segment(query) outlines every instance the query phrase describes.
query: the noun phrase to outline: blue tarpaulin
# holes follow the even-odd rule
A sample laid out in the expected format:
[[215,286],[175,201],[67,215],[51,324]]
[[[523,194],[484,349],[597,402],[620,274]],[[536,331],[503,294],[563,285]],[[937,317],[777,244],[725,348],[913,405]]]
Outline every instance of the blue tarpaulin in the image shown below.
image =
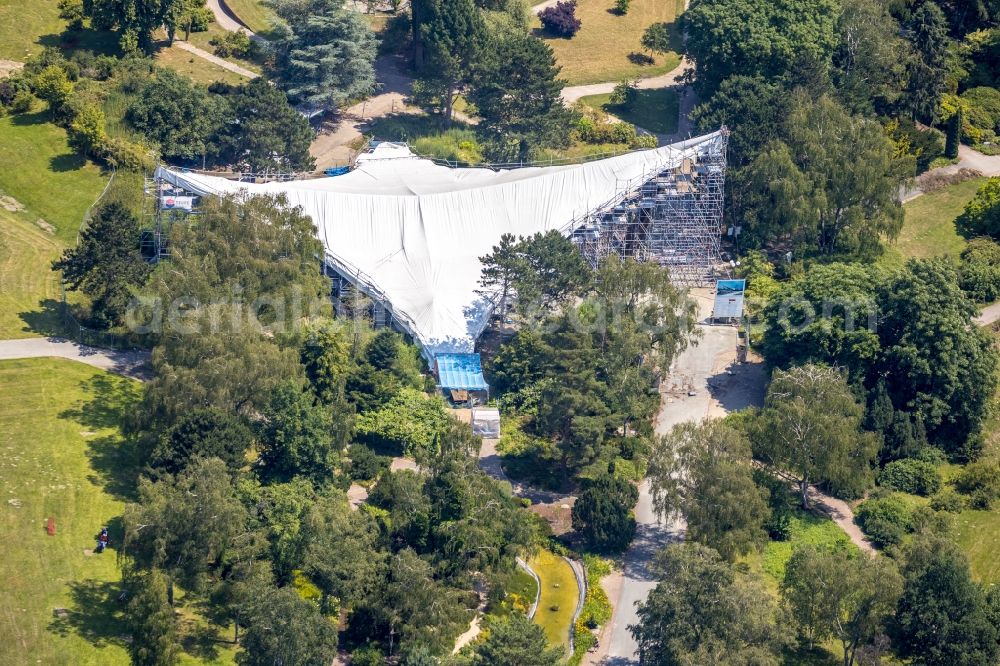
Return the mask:
[[483,376],[482,372],[480,355],[476,353],[450,353],[435,355],[440,387],[445,389],[488,390],[488,385]]

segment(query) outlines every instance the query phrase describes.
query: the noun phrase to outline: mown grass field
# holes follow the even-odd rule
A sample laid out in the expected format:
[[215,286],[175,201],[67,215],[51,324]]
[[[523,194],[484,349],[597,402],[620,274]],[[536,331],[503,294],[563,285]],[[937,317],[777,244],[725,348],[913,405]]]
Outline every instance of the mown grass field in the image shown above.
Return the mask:
[[266,33],[270,31],[277,19],[271,10],[264,5],[260,0],[223,0],[233,14],[253,31],[259,33]]
[[603,110],[621,119],[650,132],[658,134],[671,134],[677,130],[679,109],[678,95],[672,88],[646,89],[638,90],[635,102],[628,108],[610,104],[611,93],[581,97],[580,102],[597,109]]
[[542,627],[550,645],[568,646],[569,632],[578,601],[578,586],[573,571],[566,561],[549,551],[543,550],[527,562],[538,576],[541,584],[540,598],[534,621]]
[[[219,81],[234,85],[238,85],[247,81],[242,75],[232,72],[201,57],[184,50],[177,46],[168,46],[164,43],[155,53],[154,60],[160,66],[172,69],[198,83],[207,85]],[[207,49],[211,53],[211,48]]]
[[901,263],[910,257],[925,258],[943,256],[957,258],[967,242],[957,231],[954,222],[986,179],[976,178],[928,193],[914,199],[904,205],[905,217],[904,224],[899,236],[894,243],[888,246],[883,261],[892,264]]
[[63,31],[64,23],[58,16],[57,0],[31,0],[27,2],[20,0],[0,0],[0,58],[23,61],[30,55],[40,52],[43,47],[37,42],[41,35],[57,35]]
[[109,176],[98,167],[76,156],[68,146],[65,131],[48,122],[45,113],[32,113],[0,119],[0,202],[0,340],[46,334],[58,329],[59,319],[55,306],[61,296],[57,274],[51,271],[51,262],[60,256],[64,248],[74,244],[84,214],[105,187]]
[[[74,362],[45,359],[0,362],[0,422],[0,485],[4,490],[2,523],[5,536],[4,556],[0,560],[0,664],[128,664],[119,619],[121,607],[115,598],[119,578],[114,551],[88,556],[98,530],[121,515],[129,480],[134,481],[136,470],[122,457],[116,419],[137,393],[135,383]],[[56,534],[47,535],[46,519],[54,518]],[[60,616],[53,609],[66,609]]]
[[[545,40],[554,51],[557,62],[562,68],[561,76],[571,85],[620,80],[626,78],[647,78],[668,72],[680,64],[680,56],[674,52],[655,56],[652,64],[637,64],[629,59],[630,55],[648,55],[641,47],[641,35],[649,25],[659,22],[673,23],[684,8],[684,0],[633,0],[627,13],[623,16],[614,13],[614,0],[578,0],[576,17],[582,21],[579,33],[569,39],[551,37],[542,30],[540,21],[534,17],[535,34]],[[675,48],[680,49],[680,38],[678,34]]]

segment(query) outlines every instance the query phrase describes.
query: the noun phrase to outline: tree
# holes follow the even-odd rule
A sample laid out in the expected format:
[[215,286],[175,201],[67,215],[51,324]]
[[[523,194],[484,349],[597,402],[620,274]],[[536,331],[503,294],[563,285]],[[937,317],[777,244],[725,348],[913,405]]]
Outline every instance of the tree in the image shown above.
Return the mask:
[[787,372],[775,369],[767,395],[766,404],[754,429],[754,451],[771,465],[796,474],[803,508],[809,507],[809,485],[814,482],[826,482],[835,492],[858,497],[872,482],[871,466],[878,451],[878,442],[872,435],[861,430],[863,410],[854,397],[842,374],[833,368],[811,365],[793,367]]
[[237,656],[237,662],[242,666],[272,666],[276,664],[291,666],[301,666],[332,663],[336,656],[337,640],[337,627],[331,620],[323,616],[315,603],[301,598],[293,587],[275,588],[261,587],[248,592],[241,614],[247,629],[241,640],[243,649]]
[[639,624],[628,626],[638,645],[642,666],[681,666],[710,663],[776,666],[782,662],[778,652],[785,641],[775,621],[776,610],[769,594],[759,581],[739,575],[713,550],[696,543],[671,544],[657,555],[655,570],[659,581],[638,611]]
[[638,490],[629,482],[608,474],[604,474],[585,484],[572,509],[572,526],[583,538],[591,549],[601,552],[621,552],[627,549],[634,535],[636,524],[631,512],[638,498]]
[[489,155],[495,161],[527,161],[542,147],[559,147],[568,143],[569,111],[564,107],[560,95],[564,83],[557,77],[559,72],[552,51],[543,41],[530,36],[506,35],[498,38],[485,51],[476,70],[469,93],[469,99],[477,109],[481,120],[477,127],[486,144]]
[[69,30],[78,31],[82,29],[85,16],[84,0],[59,0],[57,6],[59,10],[59,17],[67,21]]
[[892,560],[884,557],[876,558],[861,554],[853,555],[845,550],[825,551],[806,546],[796,550],[786,566],[786,572],[781,587],[782,598],[800,631],[812,646],[833,637],[842,643],[844,654],[844,666],[855,666],[860,651],[882,634],[894,613],[897,601],[902,592],[902,580]]
[[131,639],[128,646],[132,662],[135,666],[170,666],[177,663],[179,648],[175,615],[168,599],[167,582],[161,572],[155,569],[145,572],[134,572],[128,575],[126,581],[130,594],[125,613],[125,622]]
[[125,120],[134,129],[159,146],[161,154],[165,160],[216,166],[218,157],[218,135],[229,112],[225,97],[211,94],[204,88],[171,70],[157,68],[153,77],[142,80],[135,95],[131,97],[125,112]]
[[886,112],[894,108],[906,87],[906,67],[913,57],[911,44],[900,36],[900,26],[883,4],[874,0],[847,0],[841,3],[841,11],[837,22],[838,44],[832,56],[834,87],[838,98],[846,108],[856,113]]
[[996,239],[1000,239],[1000,178],[992,177],[980,186],[972,200],[967,203],[962,213],[956,220],[956,226],[967,235],[986,235]]
[[420,26],[421,39],[424,49],[424,59],[419,73],[422,83],[436,92],[443,106],[446,120],[450,122],[456,90],[468,82],[474,64],[485,44],[487,33],[478,8],[472,0],[441,0],[435,3],[427,3],[428,13]]
[[102,110],[97,104],[86,102],[79,106],[67,130],[67,138],[72,147],[87,157],[98,158],[104,157],[108,142],[108,136],[105,129],[106,118]]
[[836,44],[835,26],[839,4],[828,0],[809,0],[793,3],[775,3],[764,0],[696,0],[681,16],[677,26],[681,34],[685,34],[687,55],[695,64],[698,85],[703,93],[712,93],[724,79],[735,74],[750,76],[761,75],[769,79],[782,75],[803,58],[826,64]]
[[296,476],[305,476],[318,485],[329,482],[350,439],[350,429],[343,423],[334,423],[330,411],[315,403],[312,393],[301,389],[297,384],[287,383],[275,389],[263,414],[263,424],[261,434],[261,462],[267,475],[277,478],[287,479]]
[[641,41],[642,47],[651,53],[657,53],[664,54],[672,50],[673,42],[671,31],[671,24],[662,22],[652,24],[646,28],[642,36]]
[[556,4],[545,8],[538,12],[538,16],[545,30],[551,34],[560,37],[571,38],[578,32],[582,24],[575,14],[576,0],[559,0]]
[[960,290],[956,268],[944,260],[910,260],[904,270],[879,286],[878,300],[881,306],[879,333],[885,352],[880,359],[879,374],[888,378],[889,391],[893,404],[920,417],[931,443],[953,454],[974,457],[974,446],[996,384],[997,354],[988,334],[970,323],[976,309]]
[[52,264],[53,270],[61,271],[69,289],[81,291],[91,298],[91,320],[96,326],[107,327],[120,325],[123,321],[134,291],[143,286],[149,276],[151,268],[142,258],[139,247],[140,228],[138,219],[123,204],[112,202],[100,206],[93,214],[88,225],[82,232],[77,246],[66,250],[61,258]]
[[47,103],[50,110],[58,120],[65,119],[68,115],[67,104],[74,92],[74,86],[63,67],[56,65],[49,65],[43,69],[34,77],[32,85],[35,95]]
[[562,654],[558,647],[549,647],[541,626],[532,622],[525,616],[515,611],[504,618],[490,623],[488,637],[479,644],[475,652],[474,663],[483,666],[556,666],[561,662]]
[[207,574],[221,563],[221,558],[234,537],[243,532],[246,521],[246,511],[235,497],[230,472],[222,461],[214,458],[197,460],[176,477],[165,476],[156,482],[140,479],[137,503],[127,505],[124,519],[125,529],[122,551],[143,566],[162,568],[170,577],[168,595],[172,602],[172,585],[175,577],[191,590],[201,590]]
[[793,99],[785,125],[786,141],[772,141],[756,158],[751,166],[750,181],[762,196],[756,208],[754,224],[766,225],[766,231],[756,231],[771,240],[786,235],[797,245],[814,247],[821,253],[829,254],[836,251],[873,252],[882,238],[894,238],[902,226],[902,209],[897,199],[899,186],[916,169],[911,157],[899,157],[880,123],[848,115],[836,102],[824,95],[815,101],[798,93]]
[[518,244],[513,234],[506,233],[501,236],[499,245],[494,245],[491,253],[478,258],[483,266],[479,282],[481,289],[479,293],[489,299],[495,299],[495,305],[499,305],[501,320],[506,318],[507,307],[514,284],[523,273],[524,268],[522,258],[518,252]]
[[343,0],[280,0],[274,3],[275,11],[284,22],[277,37],[270,43],[275,55],[273,73],[276,81],[294,102],[309,107],[334,111],[345,101],[370,95],[375,89],[374,62],[377,50],[377,40],[360,14],[345,8]]
[[231,109],[231,119],[223,127],[217,139],[220,161],[244,170],[273,171],[311,170],[316,162],[308,152],[314,134],[305,118],[289,105],[285,94],[260,76],[234,89],[227,96]]
[[223,461],[231,472],[235,473],[246,464],[246,454],[254,436],[242,419],[219,409],[206,408],[195,410],[183,416],[160,440],[152,455],[150,465],[159,471],[168,474],[178,474],[195,458],[217,458]]
[[949,44],[947,20],[940,7],[934,2],[927,1],[920,4],[914,12],[909,27],[912,42],[917,55],[911,62],[909,74],[909,85],[907,89],[908,105],[914,117],[924,121],[931,121],[935,119],[940,98],[946,87],[948,48]]
[[904,588],[898,603],[892,629],[893,643],[899,655],[926,666],[943,666],[957,664],[972,666],[993,666],[1000,653],[997,629],[982,589],[972,580],[967,561],[954,544],[944,538],[922,533],[905,549]]
[[660,515],[685,518],[687,525],[687,538],[715,549],[730,562],[765,542],[767,535],[763,527],[768,518],[767,491],[756,486],[752,476],[750,443],[743,433],[722,422],[706,422],[702,424],[680,424],[655,444],[649,465],[649,474],[654,506]]
[[95,29],[104,30],[116,30],[119,35],[119,47],[126,53],[142,50],[148,52],[153,46],[152,33],[162,26],[173,5],[187,0],[85,0],[84,7]]
[[339,601],[340,607],[352,608],[373,596],[386,576],[388,553],[383,549],[379,524],[368,512],[352,511],[344,497],[323,497],[311,507],[304,520],[304,531],[307,535],[304,558],[304,569],[325,594]]
[[589,285],[590,269],[577,247],[565,235],[553,230],[545,233],[539,232],[532,236],[520,240],[517,246],[519,261],[513,284],[518,297],[518,308],[524,314],[535,311],[544,311],[557,304],[564,302],[573,296],[583,293]]
[[961,141],[963,122],[963,109],[960,104],[953,114],[948,118],[944,156],[950,159],[954,159],[958,158]]

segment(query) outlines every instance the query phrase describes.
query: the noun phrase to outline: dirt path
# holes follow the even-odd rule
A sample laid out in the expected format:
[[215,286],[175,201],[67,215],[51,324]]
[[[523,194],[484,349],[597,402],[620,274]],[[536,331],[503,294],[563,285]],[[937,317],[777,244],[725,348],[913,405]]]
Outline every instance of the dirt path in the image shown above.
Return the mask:
[[1000,302],[984,307],[980,314],[972,320],[979,326],[985,326],[993,323],[1000,319]]
[[[678,84],[681,77],[693,67],[690,62],[684,57],[680,64],[672,70],[664,74],[637,80],[637,87],[641,89],[658,89]],[[585,96],[608,93],[612,92],[619,81],[610,81],[606,82],[566,87],[562,89],[562,98],[568,105]]]
[[55,357],[76,361],[110,372],[142,380],[150,379],[150,369],[148,365],[150,357],[149,351],[119,351],[94,348],[61,338],[51,337],[8,340],[0,341],[0,360]]
[[912,186],[901,194],[900,198],[903,204],[925,194],[922,184],[934,176],[955,174],[962,169],[968,169],[979,172],[984,176],[995,176],[1000,175],[1000,155],[994,156],[985,155],[965,145],[960,145],[959,150],[959,161],[955,164],[929,170],[916,178]]
[[843,530],[854,544],[864,552],[874,554],[878,552],[854,521],[854,515],[850,506],[844,501],[824,494],[814,487],[810,487],[808,493],[810,501],[815,505],[830,515],[831,519]]
[[175,39],[173,45],[181,49],[193,54],[227,70],[250,79],[257,78],[258,74],[250,70],[228,61],[191,44],[184,41]]

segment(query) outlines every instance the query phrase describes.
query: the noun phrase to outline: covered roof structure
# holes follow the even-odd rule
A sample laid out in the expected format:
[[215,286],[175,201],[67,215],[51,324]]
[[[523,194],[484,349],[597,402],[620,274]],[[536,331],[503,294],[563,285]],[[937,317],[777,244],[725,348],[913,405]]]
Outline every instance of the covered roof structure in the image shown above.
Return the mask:
[[439,386],[443,389],[461,389],[475,391],[484,391],[489,389],[482,372],[480,355],[476,353],[438,353],[435,358]]
[[157,176],[196,195],[281,194],[312,219],[326,251],[326,262],[363,291],[390,306],[394,319],[418,340],[429,359],[443,353],[469,353],[487,324],[494,304],[480,292],[481,256],[487,255],[505,232],[521,237],[554,229],[569,234],[588,213],[613,204],[626,186],[711,147],[720,138],[720,131],[675,144],[579,164],[497,170],[489,168],[451,168],[417,156],[404,145],[383,143],[358,158],[356,168],[344,176],[257,184],[164,168],[158,170]]

